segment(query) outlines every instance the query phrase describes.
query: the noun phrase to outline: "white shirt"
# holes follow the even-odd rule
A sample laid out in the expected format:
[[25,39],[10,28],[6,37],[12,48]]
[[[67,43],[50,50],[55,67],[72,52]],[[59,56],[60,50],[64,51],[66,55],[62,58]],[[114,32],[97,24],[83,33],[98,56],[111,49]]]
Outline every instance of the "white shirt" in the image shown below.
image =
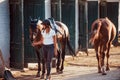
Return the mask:
[[46,45],[54,44],[53,40],[53,36],[55,36],[56,35],[54,29],[53,31],[50,27],[50,32],[48,33],[47,34],[45,30],[42,30],[42,33],[41,33],[43,37],[43,44]]

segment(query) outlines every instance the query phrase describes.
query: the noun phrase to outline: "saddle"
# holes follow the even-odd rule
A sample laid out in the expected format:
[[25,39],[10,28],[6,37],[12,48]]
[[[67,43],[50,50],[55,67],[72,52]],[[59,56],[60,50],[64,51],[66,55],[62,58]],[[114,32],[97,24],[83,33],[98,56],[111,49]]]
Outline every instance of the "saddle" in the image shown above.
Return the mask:
[[48,20],[50,23],[52,29],[55,30],[56,34],[57,32],[60,33],[61,35],[63,34],[59,31],[58,26],[55,22],[53,18],[48,18]]

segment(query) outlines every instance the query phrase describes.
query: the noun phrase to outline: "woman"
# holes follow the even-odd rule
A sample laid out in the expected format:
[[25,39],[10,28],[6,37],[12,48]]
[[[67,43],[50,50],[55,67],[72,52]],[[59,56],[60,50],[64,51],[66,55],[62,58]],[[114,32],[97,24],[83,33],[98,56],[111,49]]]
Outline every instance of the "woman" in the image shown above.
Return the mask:
[[[52,29],[51,28],[50,22],[48,20],[44,20],[41,24],[43,25],[43,28],[41,32],[42,36],[42,37],[41,41],[37,42],[34,42],[33,45],[34,46],[41,44],[43,44],[42,48],[43,50],[44,61],[46,66],[47,71],[46,78],[46,79],[50,80],[51,76],[50,77],[51,69],[51,65],[52,59],[55,53],[55,56],[57,56],[57,52],[56,43],[57,42],[56,38],[56,34],[54,30]],[[43,78],[43,75],[42,76]]]

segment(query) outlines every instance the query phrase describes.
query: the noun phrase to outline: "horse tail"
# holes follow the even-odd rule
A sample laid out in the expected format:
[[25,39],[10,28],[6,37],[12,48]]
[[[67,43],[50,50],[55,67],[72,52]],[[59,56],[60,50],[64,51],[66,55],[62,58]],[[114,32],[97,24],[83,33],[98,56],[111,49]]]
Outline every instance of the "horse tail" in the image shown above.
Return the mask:
[[94,45],[94,41],[97,37],[98,39],[100,29],[102,25],[102,24],[101,20],[97,20],[95,21],[94,21],[91,27],[92,27],[91,30],[91,36],[89,42],[90,43],[93,45]]
[[67,46],[71,55],[74,56],[76,56],[75,52],[72,47],[70,43],[70,39],[68,35],[66,38]]

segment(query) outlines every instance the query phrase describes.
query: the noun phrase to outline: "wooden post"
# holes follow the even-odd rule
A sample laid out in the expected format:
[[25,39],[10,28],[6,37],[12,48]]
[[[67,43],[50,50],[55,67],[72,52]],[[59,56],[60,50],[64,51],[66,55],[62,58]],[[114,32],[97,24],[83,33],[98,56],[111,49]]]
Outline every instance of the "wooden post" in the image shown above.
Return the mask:
[[0,51],[0,64],[1,62],[0,67],[0,78],[2,78],[4,74],[5,67],[5,63],[2,55],[1,48]]

